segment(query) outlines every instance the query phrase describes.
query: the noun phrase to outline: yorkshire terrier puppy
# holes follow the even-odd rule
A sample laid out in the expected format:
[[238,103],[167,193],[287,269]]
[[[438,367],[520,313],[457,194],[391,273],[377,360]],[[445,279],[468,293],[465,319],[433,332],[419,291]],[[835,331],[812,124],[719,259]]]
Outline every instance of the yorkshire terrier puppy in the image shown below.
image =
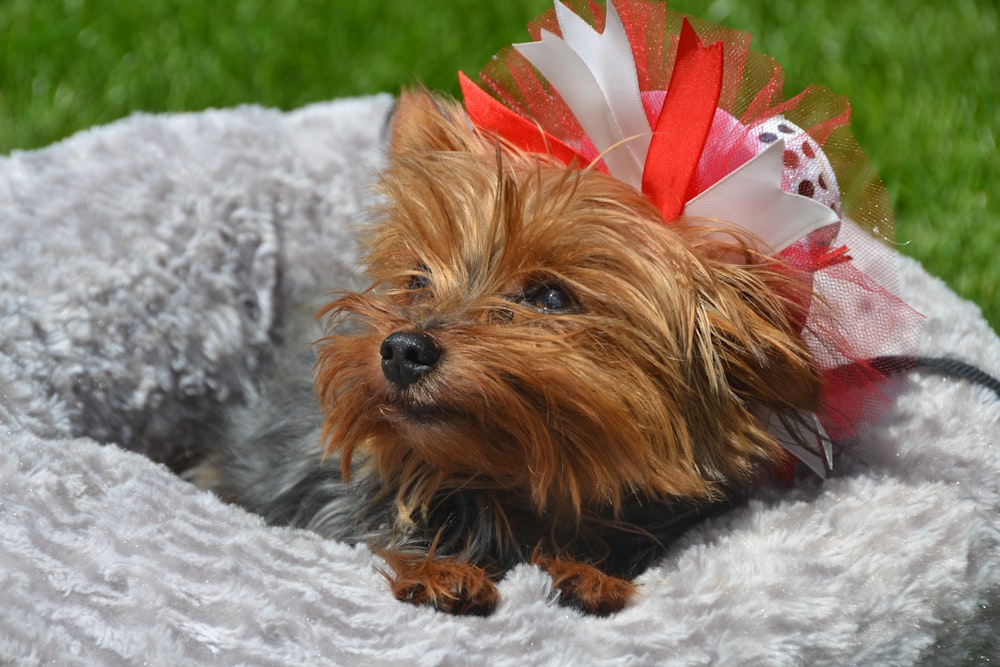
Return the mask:
[[520,151],[473,127],[461,105],[418,89],[402,95],[392,120],[389,163],[380,179],[381,206],[367,240],[368,289],[341,295],[321,311],[329,333],[315,344],[314,388],[276,374],[193,477],[203,485],[279,524],[303,526],[330,538],[367,543],[385,560],[391,588],[398,599],[458,614],[489,614],[499,602],[496,581],[519,562],[532,563],[550,573],[559,603],[598,615],[619,611],[636,589],[632,581],[691,523],[739,498],[760,473],[787,456],[759,418],[765,412],[790,415],[818,408],[821,377],[801,336],[806,289],[791,269],[757,251],[753,240],[726,233],[720,221],[682,219],[669,225],[640,192],[600,171]]

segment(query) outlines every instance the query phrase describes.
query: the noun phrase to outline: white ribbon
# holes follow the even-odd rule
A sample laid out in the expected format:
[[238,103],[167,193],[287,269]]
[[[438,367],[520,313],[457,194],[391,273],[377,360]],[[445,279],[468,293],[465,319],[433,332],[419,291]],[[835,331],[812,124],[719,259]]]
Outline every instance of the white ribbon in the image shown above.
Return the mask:
[[533,65],[560,94],[603,159],[611,175],[641,191],[643,170],[651,138],[651,132],[640,95],[635,63],[625,29],[612,2],[608,2],[604,33],[598,33],[588,24],[559,1],[553,2],[563,38],[542,30],[542,41],[513,45]]
[[840,221],[838,214],[829,207],[802,195],[786,192],[781,188],[782,181],[784,142],[779,140],[688,202],[684,210],[684,215],[720,220],[739,226],[761,240],[769,251],[777,254],[812,231]]
[[803,463],[822,479],[827,478],[833,469],[833,455],[831,441],[816,415],[812,413],[797,413],[806,423],[795,425],[783,420],[774,412],[768,412],[761,420],[779,445]]

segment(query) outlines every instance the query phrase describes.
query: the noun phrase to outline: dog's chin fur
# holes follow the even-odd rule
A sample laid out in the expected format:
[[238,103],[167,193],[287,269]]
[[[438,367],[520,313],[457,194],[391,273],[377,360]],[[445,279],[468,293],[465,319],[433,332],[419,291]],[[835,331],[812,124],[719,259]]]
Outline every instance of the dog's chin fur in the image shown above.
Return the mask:
[[[684,220],[665,225],[657,211],[633,189],[586,164],[568,167],[517,150],[473,130],[461,107],[420,90],[403,94],[393,119],[390,162],[380,180],[382,207],[367,240],[370,289],[341,295],[322,310],[330,332],[316,344],[315,401],[306,387],[292,391],[280,383],[244,416],[199,472],[202,483],[276,522],[305,526],[332,537],[367,542],[384,555],[397,597],[459,613],[488,613],[497,603],[493,580],[518,562],[533,561],[551,573],[561,601],[597,614],[617,610],[633,591],[627,580],[645,568],[686,525],[738,496],[761,467],[781,462],[783,452],[755,415],[764,411],[792,414],[817,408],[820,376],[800,335],[809,285],[792,270],[756,252],[753,241],[726,232],[720,221]],[[393,382],[383,370],[379,346],[396,331],[426,335],[440,353],[414,382]]]

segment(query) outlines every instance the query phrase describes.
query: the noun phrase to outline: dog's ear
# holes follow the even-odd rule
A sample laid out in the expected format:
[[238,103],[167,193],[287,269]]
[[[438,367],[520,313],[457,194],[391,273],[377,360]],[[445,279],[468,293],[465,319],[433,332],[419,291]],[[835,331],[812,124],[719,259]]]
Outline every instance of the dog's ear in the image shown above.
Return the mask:
[[416,152],[467,151],[482,149],[466,113],[459,103],[442,98],[422,88],[403,91],[395,107],[391,121],[391,148],[394,153],[400,154]]
[[698,296],[697,305],[690,310],[696,320],[689,325],[706,334],[695,339],[705,346],[696,356],[712,362],[707,367],[724,373],[729,387],[748,404],[763,404],[776,409],[815,410],[821,397],[819,372],[803,336],[810,305],[823,306],[813,296],[812,277],[780,261],[766,256],[756,249],[760,243],[725,227],[710,225],[698,220],[674,222],[673,229],[681,233],[688,242],[695,258],[690,262]]

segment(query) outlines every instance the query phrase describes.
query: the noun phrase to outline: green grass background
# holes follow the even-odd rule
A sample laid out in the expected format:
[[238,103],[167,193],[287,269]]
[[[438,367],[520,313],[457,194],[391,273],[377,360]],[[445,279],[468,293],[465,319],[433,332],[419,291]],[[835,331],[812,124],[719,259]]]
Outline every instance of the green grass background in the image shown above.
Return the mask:
[[[436,89],[457,93],[456,70],[477,71],[501,45],[525,39],[524,23],[551,4],[546,0],[21,0],[0,0],[0,154],[43,146],[87,127],[112,121],[135,111],[181,111],[254,103],[286,109],[336,97],[390,91],[419,80]],[[793,94],[810,82],[822,83],[853,100],[855,134],[886,183],[896,212],[896,237],[902,249],[983,308],[995,328],[1000,327],[1000,162],[995,155],[1000,125],[1000,35],[997,0],[676,0],[671,7],[754,33],[754,47],[774,56],[786,67],[786,91]]]

